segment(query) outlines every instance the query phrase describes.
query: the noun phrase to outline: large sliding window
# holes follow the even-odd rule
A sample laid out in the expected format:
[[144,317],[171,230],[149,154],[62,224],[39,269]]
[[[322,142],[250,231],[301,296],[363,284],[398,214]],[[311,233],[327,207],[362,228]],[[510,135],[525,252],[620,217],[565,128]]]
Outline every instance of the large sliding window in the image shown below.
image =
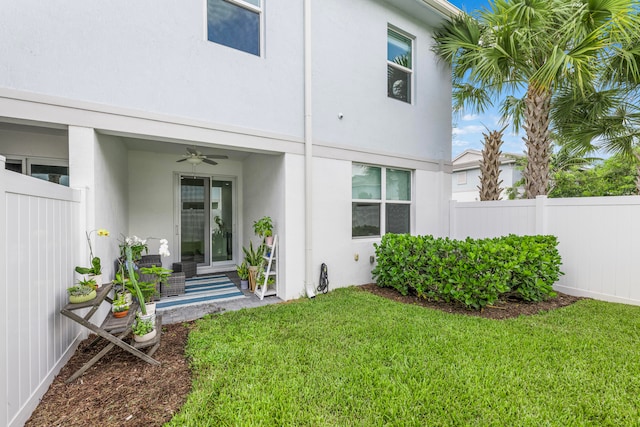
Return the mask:
[[207,28],[208,40],[217,43],[252,54],[261,56],[261,34],[263,5],[261,0],[207,0]]
[[353,163],[352,168],[352,237],[361,237],[380,236],[386,233],[394,233],[399,234],[410,233],[411,223],[411,206],[412,202],[411,179],[411,171]]
[[400,100],[408,103],[412,103],[412,85],[413,63],[413,39],[409,36],[402,33],[399,30],[389,27],[388,32],[387,54],[388,90],[388,97]]

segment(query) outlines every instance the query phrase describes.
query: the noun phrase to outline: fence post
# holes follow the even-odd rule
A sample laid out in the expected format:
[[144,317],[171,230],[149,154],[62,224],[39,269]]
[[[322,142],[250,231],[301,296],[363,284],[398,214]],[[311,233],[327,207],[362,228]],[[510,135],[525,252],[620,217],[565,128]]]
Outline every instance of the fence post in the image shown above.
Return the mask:
[[450,200],[449,205],[449,238],[454,239],[456,235],[456,221],[457,201],[455,200]]
[[[10,171],[5,170],[6,157],[0,155],[0,243],[0,282],[0,287],[3,291],[3,296],[7,286],[7,270],[6,249],[7,233],[6,212],[7,208],[6,203],[6,174],[15,173]],[[8,381],[7,351],[3,349],[0,353],[0,384],[4,384],[0,389],[0,424],[7,425],[9,421],[7,405],[8,399],[8,389],[6,385]],[[0,341],[7,344],[9,334],[7,322],[7,314],[9,301],[3,297],[0,303],[0,308],[4,314],[0,320]]]
[[536,196],[535,227],[535,234],[542,235],[547,234],[547,206],[546,208],[547,200],[547,195],[540,195]]

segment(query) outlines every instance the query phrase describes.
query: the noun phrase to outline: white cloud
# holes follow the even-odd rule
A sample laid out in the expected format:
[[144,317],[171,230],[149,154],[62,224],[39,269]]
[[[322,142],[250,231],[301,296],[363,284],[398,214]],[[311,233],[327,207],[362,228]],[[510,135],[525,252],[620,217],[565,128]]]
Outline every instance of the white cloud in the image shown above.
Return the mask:
[[485,127],[482,125],[466,125],[468,126],[457,127],[452,129],[452,133],[454,136],[457,135],[481,134],[485,131]]
[[470,121],[477,120],[479,116],[475,114],[464,114],[461,119],[464,121]]

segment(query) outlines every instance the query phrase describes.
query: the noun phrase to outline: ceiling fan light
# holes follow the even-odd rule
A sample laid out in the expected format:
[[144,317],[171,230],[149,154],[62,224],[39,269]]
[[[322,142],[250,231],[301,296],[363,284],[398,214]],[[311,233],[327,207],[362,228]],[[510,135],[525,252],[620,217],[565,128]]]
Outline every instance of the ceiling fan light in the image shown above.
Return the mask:
[[187,162],[194,165],[198,165],[198,164],[202,163],[203,160],[201,158],[197,157],[190,157],[186,159]]

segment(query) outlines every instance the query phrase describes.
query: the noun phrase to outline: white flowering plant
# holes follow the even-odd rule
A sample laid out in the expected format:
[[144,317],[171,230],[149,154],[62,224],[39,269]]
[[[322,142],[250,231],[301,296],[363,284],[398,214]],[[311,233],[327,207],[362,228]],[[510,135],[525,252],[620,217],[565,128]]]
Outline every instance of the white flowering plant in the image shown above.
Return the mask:
[[129,248],[132,254],[132,259],[134,262],[140,260],[144,251],[145,255],[148,251],[147,240],[139,238],[139,237],[135,235],[132,237],[124,237],[123,242],[120,244],[121,256],[126,259],[126,249]]

